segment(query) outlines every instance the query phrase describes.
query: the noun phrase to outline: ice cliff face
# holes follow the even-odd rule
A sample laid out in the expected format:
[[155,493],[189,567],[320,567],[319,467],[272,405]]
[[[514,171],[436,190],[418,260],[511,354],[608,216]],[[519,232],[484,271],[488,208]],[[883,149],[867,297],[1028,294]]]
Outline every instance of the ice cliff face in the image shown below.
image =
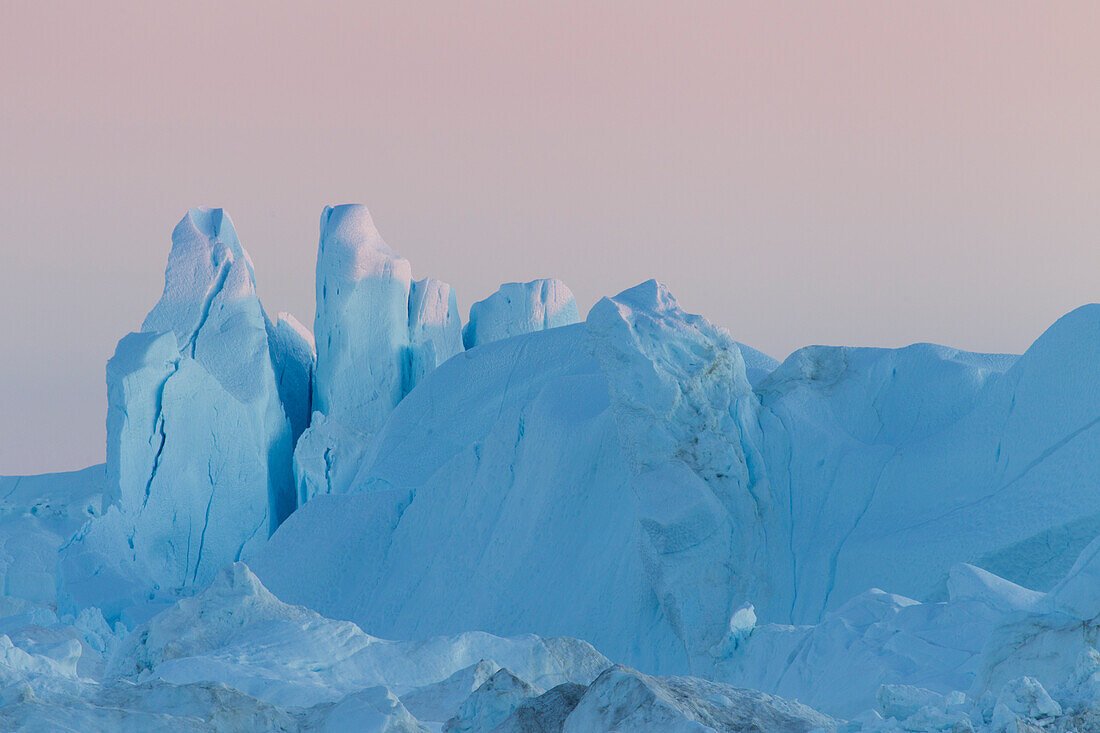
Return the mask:
[[275,324],[269,324],[268,336],[280,397],[291,425],[293,440],[296,442],[309,423],[312,411],[312,389],[316,360],[316,349],[312,333],[288,313],[279,313]]
[[[620,447],[630,465],[647,580],[675,634],[685,646],[692,670],[704,670],[712,659],[725,657],[736,643],[737,628],[730,619],[745,601],[781,605],[788,580],[774,571],[784,568],[783,528],[768,483],[761,451],[763,440],[757,416],[759,405],[748,381],[743,355],[728,333],[699,317],[684,313],[664,286],[651,280],[611,299],[600,300],[589,314],[586,325],[588,343],[607,382]],[[748,562],[731,562],[731,558],[745,558]]]
[[175,229],[163,295],[138,332],[123,338],[107,367],[108,415],[107,481],[118,500],[103,516],[90,523],[61,553],[63,606],[103,605],[114,616],[126,605],[158,592],[170,594],[207,583],[222,566],[253,552],[295,507],[290,464],[292,431],[281,393],[292,404],[302,398],[287,381],[282,392],[274,368],[268,322],[256,294],[254,271],[228,217],[220,210],[192,209]]

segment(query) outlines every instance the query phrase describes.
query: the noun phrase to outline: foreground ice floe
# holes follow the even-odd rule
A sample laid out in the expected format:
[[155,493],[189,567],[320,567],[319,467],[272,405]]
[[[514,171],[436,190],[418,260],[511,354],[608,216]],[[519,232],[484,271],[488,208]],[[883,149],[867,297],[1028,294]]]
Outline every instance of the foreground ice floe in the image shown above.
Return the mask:
[[[284,604],[267,591],[243,563],[228,566],[204,591],[180,601],[130,632],[82,623],[66,624],[40,617],[13,635],[0,635],[0,723],[6,729],[69,730],[148,730],[150,725],[172,730],[369,730],[388,731],[437,729],[483,733],[494,730],[702,730],[694,721],[717,725],[716,730],[806,731],[819,727],[834,729],[834,721],[806,707],[762,694],[690,678],[656,678],[614,665],[584,641],[534,637],[501,638],[478,632],[416,642],[387,641],[368,636],[352,623],[326,619],[307,609]],[[79,662],[83,656],[99,656],[105,662],[81,668]],[[42,642],[49,630],[61,641]]]
[[[959,565],[952,569],[949,584],[951,595],[946,602],[924,603],[874,589],[859,595],[815,625],[762,624],[750,630],[740,650],[721,665],[717,677],[737,684],[793,697],[834,714],[849,716],[874,706],[879,684],[886,683],[918,685],[942,693],[958,689],[969,690],[980,668],[982,651],[993,627],[1007,614],[1028,610],[1040,596],[971,566]],[[828,673],[822,667],[827,659]]]
[[195,596],[181,600],[132,630],[107,624],[97,608],[60,620],[48,606],[12,597],[0,600],[0,728],[35,730],[275,730],[610,731],[614,730],[939,731],[1088,731],[1100,726],[1100,653],[1096,648],[1100,619],[1099,540],[1084,550],[1069,573],[1048,594],[1027,590],[972,566],[957,565],[948,576],[949,599],[923,603],[873,590],[831,613],[818,625],[799,627],[755,623],[751,613],[740,613],[738,646],[717,675],[733,685],[687,677],[655,677],[614,664],[582,640],[529,637],[501,638],[477,631],[420,641],[388,642],[365,634],[354,623],[333,620],[275,598],[243,563],[231,564]]

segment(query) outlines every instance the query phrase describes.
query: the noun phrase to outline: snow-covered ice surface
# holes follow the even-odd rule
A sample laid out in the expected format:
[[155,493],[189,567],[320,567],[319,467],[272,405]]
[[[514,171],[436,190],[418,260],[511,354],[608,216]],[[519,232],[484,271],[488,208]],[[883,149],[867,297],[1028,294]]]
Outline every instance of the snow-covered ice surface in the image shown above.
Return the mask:
[[[227,566],[205,590],[170,607],[128,633],[120,625],[112,632],[99,616],[62,623],[52,614],[4,618],[6,635],[0,636],[0,723],[67,727],[76,730],[124,728],[138,730],[160,717],[170,728],[206,730],[260,730],[265,716],[281,729],[328,729],[340,720],[381,715],[420,725],[397,699],[399,693],[430,704],[418,708],[428,721],[442,722],[456,712],[473,690],[455,690],[450,707],[420,690],[436,690],[484,658],[500,659],[524,677],[549,686],[590,683],[611,663],[585,642],[569,639],[545,639],[531,635],[506,639],[478,632],[411,642],[388,641],[369,636],[352,623],[326,619],[308,609],[286,605],[270,594],[243,563]],[[83,656],[99,657],[99,664],[81,668]]]
[[472,308],[464,328],[453,288],[435,278],[413,281],[410,264],[384,243],[364,206],[328,207],[322,215],[314,334],[286,313],[268,319],[258,297],[252,264],[222,211],[196,208],[175,228],[163,295],[138,332],[123,338],[108,366],[107,464],[67,474],[0,478],[0,729],[56,730],[695,731],[1100,731],[1100,305],[1083,306],[1054,323],[1022,356],[978,354],[923,343],[899,349],[809,346],[778,363],[700,316],[685,313],[665,287],[653,280],[598,302],[581,322],[572,293],[558,280],[511,283]]

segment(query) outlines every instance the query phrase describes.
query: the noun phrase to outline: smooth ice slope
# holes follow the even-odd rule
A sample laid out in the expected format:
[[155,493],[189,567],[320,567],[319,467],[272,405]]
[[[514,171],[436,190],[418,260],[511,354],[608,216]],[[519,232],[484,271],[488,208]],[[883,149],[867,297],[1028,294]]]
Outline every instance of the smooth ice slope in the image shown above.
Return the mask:
[[564,283],[556,279],[540,279],[525,283],[505,283],[491,296],[474,304],[471,308],[469,321],[463,330],[463,341],[467,349],[483,344],[519,335],[575,323],[580,320],[576,303],[572,293]]
[[[910,576],[900,585],[889,567],[883,576],[869,576],[869,563],[882,563],[881,548],[873,544],[859,561],[842,562],[838,554],[849,549],[864,527],[886,542],[879,522],[866,519],[881,503],[891,484],[902,483],[916,505],[910,511],[935,512],[948,497],[941,495],[955,465],[973,460],[954,445],[958,437],[929,448],[927,440],[952,427],[981,401],[987,386],[1012,364],[1016,357],[972,354],[922,343],[899,350],[816,346],[798,350],[758,385],[768,478],[786,510],[792,595],[766,619],[809,624],[869,587],[891,588],[920,599],[938,591],[952,562],[979,558],[959,556],[955,547],[935,558],[923,542],[897,548],[898,556],[887,555],[890,563],[908,554],[917,557],[922,573],[934,575],[919,587]],[[905,522],[911,515],[883,512],[880,522]],[[892,470],[908,456],[915,457],[907,471]],[[848,583],[838,594],[834,587]]]
[[108,409],[107,482],[118,501],[101,517],[94,520],[62,551],[60,566],[63,609],[101,604],[113,619],[128,606],[145,603],[152,595],[167,596],[207,583],[222,566],[253,552],[295,507],[291,470],[291,427],[282,403],[272,359],[267,320],[257,296],[253,269],[228,217],[221,210],[192,209],[174,230],[163,295],[146,319],[141,332],[123,337],[107,367]]
[[[399,406],[372,445],[356,484],[363,492],[318,498],[300,508],[251,565],[274,593],[292,603],[303,603],[330,617],[348,619],[393,638],[415,638],[487,627],[507,636],[510,630],[541,628],[551,637],[573,628],[601,639],[605,653],[655,662],[654,651],[674,656],[678,644],[649,592],[637,546],[635,500],[608,407],[606,383],[584,345],[584,325],[574,325],[491,343],[452,358],[431,374]],[[298,561],[304,546],[312,548],[309,572]],[[649,629],[644,639],[636,642],[635,623]],[[577,592],[600,587],[604,593]]]
[[347,488],[370,438],[380,429],[392,410],[427,373],[462,349],[456,298],[450,286],[432,278],[413,282],[409,261],[393,252],[381,238],[365,205],[352,204],[326,208],[322,214],[316,277],[316,366],[314,374],[310,425],[298,442],[293,459],[299,504],[319,494],[340,493]]
[[[887,587],[919,599],[943,597],[947,568],[956,560],[970,562],[1025,587],[1047,590],[1066,573],[1081,549],[1100,532],[1100,515],[1091,509],[1100,497],[1094,477],[1100,473],[1100,389],[1095,378],[1095,366],[1100,360],[1100,305],[1082,307],[1058,320],[1002,374],[988,362],[966,367],[979,387],[969,411],[944,426],[917,433],[914,439],[890,442],[888,425],[877,437],[865,441],[864,455],[879,467],[860,497],[850,495],[842,501],[857,508],[850,534],[831,554],[830,568],[837,568],[828,606],[869,586]],[[819,488],[822,496],[841,498],[841,483],[855,455],[825,462],[835,478]],[[932,380],[927,389],[913,390],[909,410],[930,412],[929,399],[940,393],[940,384]],[[809,503],[804,509],[818,514],[822,509]],[[965,554],[960,556],[960,538],[965,538]]]

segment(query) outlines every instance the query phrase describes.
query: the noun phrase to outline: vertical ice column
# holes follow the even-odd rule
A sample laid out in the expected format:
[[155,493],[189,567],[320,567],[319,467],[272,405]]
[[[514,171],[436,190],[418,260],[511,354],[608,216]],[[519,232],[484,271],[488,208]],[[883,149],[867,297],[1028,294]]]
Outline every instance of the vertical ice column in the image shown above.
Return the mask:
[[540,279],[525,283],[505,283],[491,296],[474,304],[471,308],[469,321],[463,331],[463,341],[466,349],[482,344],[518,335],[575,323],[580,320],[576,303],[572,293],[564,283],[556,279]]
[[221,567],[245,556],[260,545],[295,506],[291,471],[292,435],[274,372],[267,320],[256,293],[253,267],[227,215],[220,209],[192,209],[174,230],[162,297],[146,318],[141,332],[123,338],[108,366],[108,479],[120,500],[103,518],[96,519],[62,552],[61,583],[72,582],[65,599],[75,606],[97,602],[97,593],[111,594],[110,583],[97,582],[96,575],[110,565],[123,577],[136,578],[133,594],[172,594],[208,582]]
[[410,343],[406,374],[406,393],[440,364],[463,350],[461,321],[458,311],[455,291],[450,285],[434,278],[428,278],[412,283],[408,306]]
[[299,504],[320,493],[344,492],[349,487],[367,444],[402,398],[437,365],[462,349],[460,324],[454,292],[447,284],[431,278],[413,283],[409,262],[391,250],[381,238],[366,207],[359,204],[326,208],[322,215],[316,280],[317,306],[315,325],[317,362],[313,384],[312,420],[296,446],[294,465]]
[[316,279],[317,303],[315,326],[317,365],[313,394],[313,409],[367,435],[376,431],[403,395],[403,365],[409,344],[408,305],[412,279],[409,261],[393,252],[381,238],[365,206],[354,204],[326,208],[322,215]]

